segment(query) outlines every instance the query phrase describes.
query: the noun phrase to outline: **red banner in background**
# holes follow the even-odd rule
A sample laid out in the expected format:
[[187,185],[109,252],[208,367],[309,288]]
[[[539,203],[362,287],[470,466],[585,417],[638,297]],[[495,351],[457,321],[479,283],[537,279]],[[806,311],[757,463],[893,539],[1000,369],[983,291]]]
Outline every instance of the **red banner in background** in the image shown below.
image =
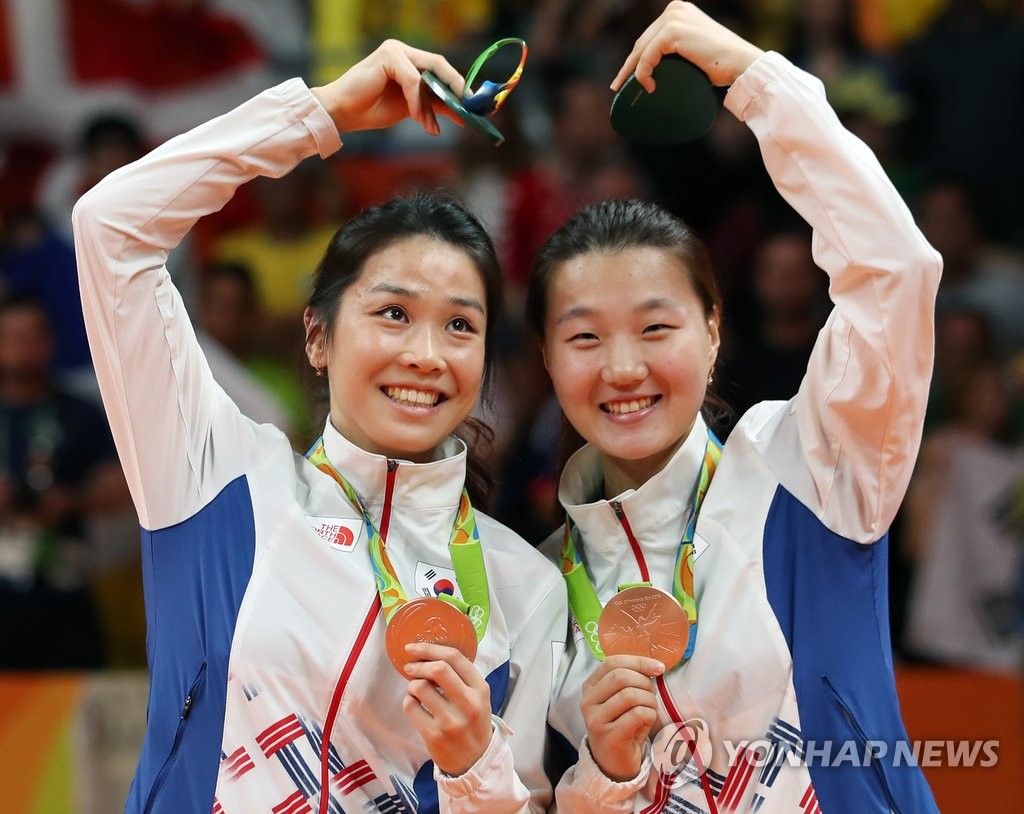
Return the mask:
[[261,67],[265,59],[264,50],[241,20],[213,10],[202,2],[174,3],[159,2],[141,5],[120,0],[63,0],[70,61],[76,81],[80,83],[124,82],[148,91],[165,92],[212,80],[251,66]]
[[0,0],[0,140],[31,138],[62,147],[70,146],[90,117],[112,110],[137,117],[142,130],[157,142],[215,116],[271,84],[266,26],[260,31],[226,0]]
[[4,3],[0,1],[0,93],[5,88],[11,85],[13,79],[12,62],[12,53],[7,10]]

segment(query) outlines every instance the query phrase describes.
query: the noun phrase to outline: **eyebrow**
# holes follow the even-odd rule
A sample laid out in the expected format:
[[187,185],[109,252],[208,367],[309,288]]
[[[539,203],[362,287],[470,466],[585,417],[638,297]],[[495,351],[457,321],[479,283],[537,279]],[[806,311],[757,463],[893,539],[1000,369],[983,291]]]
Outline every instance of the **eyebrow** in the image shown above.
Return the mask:
[[[670,299],[662,297],[654,297],[640,303],[633,309],[635,313],[645,312],[661,308],[674,308],[678,307],[678,303]],[[596,313],[595,309],[585,306],[575,306],[562,313],[557,319],[555,324],[559,325],[574,319],[592,316]]]
[[[393,283],[381,282],[375,284],[367,290],[371,293],[385,293],[412,299],[421,299],[421,294],[408,288]],[[447,303],[460,307],[474,309],[482,315],[486,314],[484,306],[476,298],[456,296],[445,297]]]

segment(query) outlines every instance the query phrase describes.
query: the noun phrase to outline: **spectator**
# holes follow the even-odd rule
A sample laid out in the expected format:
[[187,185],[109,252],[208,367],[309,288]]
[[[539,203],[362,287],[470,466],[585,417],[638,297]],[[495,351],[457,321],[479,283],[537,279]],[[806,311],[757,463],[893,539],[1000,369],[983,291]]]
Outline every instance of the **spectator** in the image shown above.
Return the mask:
[[812,257],[807,229],[776,232],[759,246],[753,266],[753,316],[750,325],[730,335],[726,355],[720,376],[724,386],[731,389],[726,398],[738,418],[756,403],[767,400],[787,399],[799,390],[816,338],[828,314],[828,302],[823,281]]
[[[253,279],[247,267],[240,263],[214,263],[205,273],[200,293],[199,321],[202,332],[200,339],[211,363],[215,363],[209,352],[211,343],[218,344],[220,353],[215,351],[215,358],[237,369],[228,380],[224,375],[226,371],[214,369],[214,375],[247,416],[261,423],[273,423],[294,439],[306,441],[311,419],[305,407],[295,364],[289,365],[272,355],[258,350],[256,339],[263,323],[262,311],[256,296]],[[246,388],[247,393],[237,392],[231,387],[238,379],[251,378],[251,386]]]
[[1017,214],[1020,189],[1024,186],[1024,163],[1020,159],[1020,146],[1024,140],[1024,24],[1020,12],[986,0],[952,0],[922,37],[908,45],[904,53],[904,68],[914,109],[906,138],[926,171],[955,173],[969,180],[981,192],[982,218],[991,224],[996,239],[1024,248],[1024,227]]
[[990,322],[997,353],[1009,355],[1024,349],[1024,322],[1021,318],[1021,311],[1024,306],[1024,262],[1011,252],[988,241],[981,224],[978,207],[972,190],[965,181],[948,177],[934,180],[925,188],[919,201],[917,214],[922,230],[944,258],[944,270],[936,305],[937,315],[952,310],[972,309],[983,313]]
[[1024,632],[1017,626],[1018,576],[1024,562],[1024,547],[1003,516],[1020,485],[1024,464],[1024,450],[1009,437],[1009,400],[1003,367],[990,362],[974,367],[962,389],[954,420],[927,438],[908,494],[906,522],[907,549],[917,565],[909,600],[905,651],[927,661],[973,667],[1018,672],[1024,652]]
[[319,221],[313,211],[317,185],[320,179],[312,165],[308,164],[280,179],[261,177],[254,180],[251,187],[259,210],[259,223],[223,235],[214,246],[214,260],[241,263],[249,269],[253,277],[259,305],[266,316],[263,333],[269,347],[278,352],[297,348],[301,337],[296,335],[295,323],[311,290],[312,277],[318,263],[337,228],[337,223]]
[[7,224],[3,250],[0,256],[0,290],[12,295],[24,295],[39,301],[45,309],[53,340],[51,363],[54,371],[64,387],[80,395],[98,400],[98,393],[85,331],[74,253],[71,245],[34,210],[22,209],[11,216]]
[[104,416],[92,405],[55,387],[50,375],[54,339],[43,304],[25,297],[14,297],[0,304],[0,669],[71,669],[100,667],[104,661],[100,626],[89,584],[91,569],[85,523],[90,517],[127,507],[128,493]]
[[45,175],[39,193],[39,203],[48,218],[63,237],[70,243],[72,238],[70,215],[75,201],[85,192],[114,170],[140,157],[145,150],[145,141],[142,132],[133,118],[120,112],[108,111],[95,116],[86,123],[78,139],[75,151],[58,160]]

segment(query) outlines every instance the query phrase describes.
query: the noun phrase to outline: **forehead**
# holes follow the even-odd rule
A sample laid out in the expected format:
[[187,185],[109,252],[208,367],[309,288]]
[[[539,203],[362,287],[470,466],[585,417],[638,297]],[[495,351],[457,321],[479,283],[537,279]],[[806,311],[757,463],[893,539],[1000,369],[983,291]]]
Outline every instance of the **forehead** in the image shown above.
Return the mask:
[[667,251],[650,248],[635,248],[613,253],[591,252],[573,257],[553,269],[548,295],[548,317],[556,317],[569,308],[585,308],[600,312],[631,310],[639,304],[655,299],[664,300],[686,307],[700,307],[700,302],[693,287],[690,272],[679,258]]
[[471,296],[484,302],[485,288],[482,272],[467,251],[451,244],[426,235],[416,235],[390,244],[368,257],[360,275],[352,287],[354,292],[364,296],[369,295],[372,289],[379,289],[382,285],[407,289],[419,296],[435,296],[448,298],[455,296]]

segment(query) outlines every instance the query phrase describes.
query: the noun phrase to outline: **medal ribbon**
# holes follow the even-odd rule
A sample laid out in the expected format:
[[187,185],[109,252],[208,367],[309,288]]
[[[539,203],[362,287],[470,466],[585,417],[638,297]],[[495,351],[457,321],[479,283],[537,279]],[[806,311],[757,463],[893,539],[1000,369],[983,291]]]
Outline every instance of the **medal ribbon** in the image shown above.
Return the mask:
[[[694,539],[696,523],[702,503],[710,484],[721,455],[722,444],[709,429],[708,438],[699,475],[692,497],[692,510],[678,548],[674,572],[672,594],[686,613],[689,621],[689,638],[683,660],[687,660],[692,656],[697,630],[697,608],[694,589]],[[598,621],[602,608],[599,598],[579,555],[573,538],[580,533],[572,521],[567,515],[561,555],[561,568],[567,587],[571,608],[595,657],[599,660],[605,659],[598,638]],[[620,591],[629,586],[619,586]]]
[[[475,515],[467,492],[463,488],[449,543],[449,550],[458,583],[466,601],[441,593],[437,598],[452,604],[468,615],[473,625],[478,641],[482,640],[489,620],[489,592],[486,572]],[[386,551],[385,543],[353,487],[328,460],[321,436],[306,456],[318,469],[332,477],[339,485],[352,505],[360,512],[365,525],[371,562],[386,624],[409,601]]]

